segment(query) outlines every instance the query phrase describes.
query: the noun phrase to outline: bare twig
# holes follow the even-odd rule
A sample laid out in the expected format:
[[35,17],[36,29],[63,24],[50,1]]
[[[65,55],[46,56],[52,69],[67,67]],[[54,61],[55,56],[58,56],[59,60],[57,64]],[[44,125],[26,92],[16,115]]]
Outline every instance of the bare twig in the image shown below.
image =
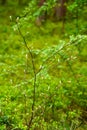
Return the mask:
[[36,76],[35,67],[34,60],[31,50],[28,46],[26,40],[21,31],[17,21],[16,22],[16,23],[19,33],[23,40],[24,44],[30,55],[31,59],[31,61],[33,69],[34,78],[33,89],[34,89],[33,92],[33,97],[32,110],[30,121],[27,123],[28,128],[26,129],[29,130],[31,126],[33,118],[34,118],[34,111],[35,101],[36,87]]

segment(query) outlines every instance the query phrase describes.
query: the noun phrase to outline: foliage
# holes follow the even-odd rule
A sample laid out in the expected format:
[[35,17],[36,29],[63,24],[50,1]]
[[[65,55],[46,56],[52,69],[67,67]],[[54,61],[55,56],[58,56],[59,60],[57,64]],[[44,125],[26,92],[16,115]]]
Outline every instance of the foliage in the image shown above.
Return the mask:
[[[56,23],[49,20],[45,22],[41,25],[39,27],[34,24],[36,17],[42,15],[43,10],[49,10],[54,7],[55,1],[50,1],[45,4],[38,11],[37,3],[34,1],[30,1],[29,6],[30,8],[25,9],[24,14],[17,18],[14,24],[14,18],[10,16],[11,21],[12,20],[11,24],[3,27],[0,27],[2,31],[3,35],[1,35],[0,56],[0,72],[1,70],[0,79],[0,87],[1,85],[0,94],[0,129],[3,130],[44,130],[65,130],[63,129],[72,130],[76,130],[80,129],[82,130],[86,130],[87,126],[87,92],[86,85],[87,87],[87,58],[86,60],[87,54],[86,49],[87,37],[86,33],[82,31],[78,33],[72,33],[77,31],[74,25],[74,19],[71,24],[67,19],[67,21],[64,34],[62,33],[61,28],[62,25],[61,22]],[[83,22],[83,17],[79,18],[80,25],[82,20]],[[72,23],[72,30],[70,30],[70,26]],[[51,2],[53,3],[51,7]],[[85,17],[84,22],[85,24]]]

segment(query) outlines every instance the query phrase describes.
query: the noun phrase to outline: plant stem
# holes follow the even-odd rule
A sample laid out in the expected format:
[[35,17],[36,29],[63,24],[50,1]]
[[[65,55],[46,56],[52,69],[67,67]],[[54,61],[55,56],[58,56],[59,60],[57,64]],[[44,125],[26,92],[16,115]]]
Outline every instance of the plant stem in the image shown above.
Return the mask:
[[37,76],[35,71],[35,67],[34,60],[31,50],[28,46],[25,38],[22,33],[18,24],[18,22],[16,22],[19,33],[23,40],[25,46],[29,53],[31,58],[31,62],[32,64],[34,77],[33,88],[33,99],[32,108],[31,106],[32,111],[31,115],[30,120],[27,124],[27,128],[28,126],[27,130],[29,130],[31,127],[34,116],[34,110],[35,102],[36,98],[35,100],[36,95],[35,97],[36,93],[36,84]]

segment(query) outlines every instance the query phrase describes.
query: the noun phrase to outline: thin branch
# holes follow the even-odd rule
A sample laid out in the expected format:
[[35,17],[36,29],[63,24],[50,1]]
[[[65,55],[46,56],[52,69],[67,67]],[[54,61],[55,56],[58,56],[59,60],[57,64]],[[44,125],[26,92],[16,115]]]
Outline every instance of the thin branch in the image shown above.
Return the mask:
[[22,33],[18,24],[18,22],[16,22],[16,23],[19,33],[23,40],[24,44],[30,55],[33,69],[34,78],[33,89],[34,89],[33,92],[33,97],[32,110],[31,116],[30,120],[27,125],[28,126],[27,130],[29,130],[31,126],[33,118],[34,118],[34,110],[35,102],[36,98],[35,100],[36,88],[36,77],[37,79],[35,69],[34,59],[31,51],[27,44],[26,40]]

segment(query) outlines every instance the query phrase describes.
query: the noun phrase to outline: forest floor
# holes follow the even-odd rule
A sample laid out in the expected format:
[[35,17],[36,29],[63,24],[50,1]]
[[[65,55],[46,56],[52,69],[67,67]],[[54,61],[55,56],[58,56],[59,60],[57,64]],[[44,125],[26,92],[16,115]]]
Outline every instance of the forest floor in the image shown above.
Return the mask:
[[[38,88],[37,92],[41,91],[42,93],[42,100],[45,99],[45,103],[47,106],[49,108],[51,107],[50,104],[51,103],[50,98],[52,98],[54,94],[54,99],[52,99],[52,103],[54,101],[55,97],[59,100],[61,100],[60,104],[55,103],[57,107],[57,112],[58,110],[59,108],[61,112],[64,119],[65,114],[67,110],[67,106],[69,110],[68,114],[71,114],[69,115],[69,119],[73,119],[73,123],[78,126],[81,123],[83,123],[80,128],[75,129],[78,130],[86,130],[87,128],[87,94],[86,90],[87,84],[87,48],[86,50],[87,45],[84,39],[83,44],[80,49],[83,49],[79,55],[77,50],[78,46],[67,48],[72,50],[69,52],[71,60],[73,54],[74,58],[78,57],[76,61],[71,61],[71,63],[74,69],[75,69],[76,77],[71,74],[72,69],[66,69],[68,65],[69,66],[68,62],[63,59],[61,55],[57,57],[56,56],[52,59],[48,60],[47,64],[44,66],[47,67],[47,72],[45,72],[46,70],[42,73],[42,79],[44,79],[44,81],[39,81],[41,84],[40,91]],[[25,72],[28,67],[27,61],[30,65],[30,59],[27,59],[27,52],[26,48],[22,42],[23,42],[23,40],[15,26],[15,21],[22,11],[22,7],[18,8],[18,9],[9,7],[3,8],[5,7],[1,7],[0,10],[0,83],[1,89],[0,91],[1,95],[0,95],[2,99],[0,103],[1,103],[2,109],[4,112],[6,114],[14,116],[14,112],[10,112],[14,109],[15,106],[19,112],[19,114],[17,111],[18,117],[22,111],[20,107],[23,105],[24,101],[21,104],[20,97],[17,95],[21,95],[23,99],[24,100],[25,100],[24,94],[23,90],[27,91],[28,90],[24,88],[25,83],[29,81],[27,80],[32,77],[33,74],[29,75],[27,71],[25,75]],[[44,62],[45,57],[49,56],[52,51],[55,51],[56,46],[64,41],[68,43],[70,39],[70,36],[74,34],[75,35],[77,34],[78,28],[76,28],[76,25],[75,20],[72,24],[69,21],[65,23],[64,28],[62,22],[58,22],[58,24],[49,20],[46,21],[48,22],[41,24],[43,25],[39,27],[37,26],[31,26],[30,30],[27,28],[22,30],[22,34],[26,34],[25,37],[28,44],[31,49],[36,61],[36,70],[38,70],[39,66],[42,62],[38,60],[43,60]],[[59,88],[58,87],[60,94],[59,98],[58,96],[59,93],[56,93],[54,86],[59,87],[59,85],[63,84],[63,87],[67,84],[67,88]],[[50,82],[52,87],[50,91],[50,92],[45,94],[45,90],[44,90],[43,86],[49,86]],[[78,88],[74,83],[78,84],[78,80],[83,87]],[[44,114],[48,114],[48,117],[45,117],[48,121],[50,116],[51,117],[50,111],[49,111]],[[80,30],[80,34],[81,33],[85,34],[85,30],[86,29],[82,28],[84,30]],[[40,102],[38,97],[37,96],[37,100],[39,103],[38,102],[37,107]],[[75,121],[77,121],[77,122],[74,122],[74,118],[73,118],[75,114],[76,114]],[[32,88],[26,93],[31,92],[32,92]],[[67,49],[65,47],[65,49],[66,53],[63,54],[67,54]],[[56,112],[54,112],[55,117],[53,118],[57,118],[56,116]],[[41,57],[39,58],[38,54],[41,54]],[[41,87],[43,88],[44,92],[42,92]],[[38,87],[40,85],[37,80]],[[71,81],[72,82],[71,86],[69,86]],[[17,105],[20,104],[18,105],[20,106],[16,106],[16,101],[17,101]],[[86,26],[86,22],[84,22],[85,27]],[[20,120],[17,116],[18,122]],[[21,85],[21,91],[19,88]],[[77,119],[79,119],[80,123],[79,123]],[[46,104],[46,100],[48,101],[47,104]],[[29,104],[31,105],[32,100]],[[0,110],[0,114],[3,115],[1,112]],[[54,81],[51,80],[54,78]],[[64,98],[64,101],[61,99]],[[38,111],[39,111],[39,107],[38,106]],[[40,109],[43,110],[43,107]],[[81,114],[81,117],[78,116]],[[1,129],[4,130],[4,127]],[[12,16],[12,20],[11,22],[11,18]],[[80,19],[79,23],[81,23]],[[81,24],[81,28],[83,25]],[[58,66],[57,68],[57,64],[59,64]],[[43,99],[43,95],[45,95],[44,97]],[[69,103],[70,106],[68,106]],[[77,79],[76,81],[74,80]],[[59,83],[58,85],[57,82]],[[22,94],[20,93],[23,92]],[[68,94],[66,93],[69,92]],[[47,95],[47,100],[46,98]],[[5,106],[6,108],[3,107]],[[63,111],[62,109],[63,106]]]

